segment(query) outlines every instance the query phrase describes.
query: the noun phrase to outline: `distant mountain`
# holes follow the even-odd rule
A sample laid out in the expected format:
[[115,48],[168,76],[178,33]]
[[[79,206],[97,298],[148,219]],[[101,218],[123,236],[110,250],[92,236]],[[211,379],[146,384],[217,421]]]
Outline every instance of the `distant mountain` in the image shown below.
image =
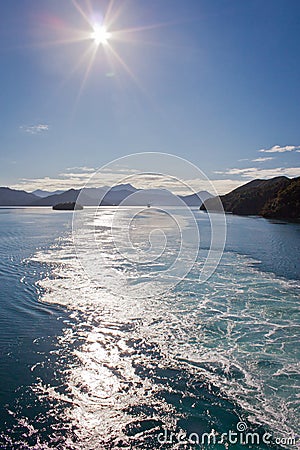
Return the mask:
[[134,192],[138,190],[138,189],[133,186],[129,183],[125,184],[122,184],[114,186],[110,188],[109,189],[113,191],[128,190],[126,191]]
[[[128,183],[109,188],[106,186],[97,188],[71,189],[64,192],[57,191],[46,197],[47,191],[39,190],[35,191],[37,195],[23,191],[11,189],[7,187],[0,187],[0,206],[53,206],[60,203],[76,202],[80,193],[80,203],[84,206],[97,206],[102,198],[101,206],[119,205],[124,199],[127,206],[141,206],[149,204],[153,206],[178,205],[178,200],[165,189],[137,189]],[[240,215],[260,215],[271,218],[300,219],[300,177],[292,179],[285,177],[277,177],[269,180],[254,180],[220,197],[225,211]],[[213,210],[214,197],[205,190],[198,193],[179,197],[190,207],[199,207],[203,210],[210,206]]]
[[53,206],[59,203],[65,203],[76,202],[78,196],[80,191],[75,189],[71,189],[67,191],[66,191],[61,194],[54,194],[44,198],[40,198],[35,200],[32,204],[34,205],[32,206]]
[[[254,180],[236,189],[225,195],[220,196],[225,212],[241,215],[261,215],[265,217],[275,218],[292,219],[300,218],[300,178],[290,179],[283,176],[273,178],[269,180]],[[210,207],[213,209],[213,199],[208,199],[201,207],[202,211]]]
[[[171,205],[176,205],[178,202],[175,197],[172,198],[167,190],[161,189],[137,189],[128,183],[110,188],[106,186],[97,188],[85,188],[81,191],[72,189],[60,194],[51,195],[45,198],[41,198],[34,202],[34,206],[52,206],[58,203],[75,202],[80,192],[80,203],[84,206],[98,206],[100,200],[102,206],[111,206],[118,205],[126,199],[126,206],[141,206],[146,205],[149,203],[154,206]],[[179,197],[189,206],[194,206],[199,207],[205,199],[212,196],[208,192],[204,191],[195,194]],[[134,193],[134,196],[130,196]]]
[[107,203],[121,194],[123,198],[121,201],[125,200],[124,204],[127,206],[144,206],[150,204],[153,206],[171,205],[171,204],[175,205],[175,198],[173,198],[167,190],[163,189],[140,189],[135,191],[133,196],[133,192],[126,190],[110,192],[104,197],[104,202]]
[[[0,205],[39,206],[53,206],[60,203],[69,203],[76,202],[80,193],[80,203],[84,206],[98,206],[100,201],[102,206],[107,206],[120,205],[125,199],[128,206],[141,206],[149,204],[156,206],[165,206],[163,205],[176,206],[178,202],[177,196],[173,196],[165,189],[137,189],[128,183],[115,186],[111,188],[107,186],[96,188],[71,189],[63,192],[57,191],[45,197],[47,191],[37,190],[35,194],[22,191],[14,191],[7,188],[0,188],[3,190],[2,199],[2,204],[0,199]],[[199,207],[203,201],[212,196],[207,191],[202,191],[197,194],[193,194],[186,196],[178,196],[189,206]]]
[[49,196],[52,195],[60,194],[64,192],[64,190],[58,190],[51,192],[52,191],[47,191],[38,189],[34,191],[31,193],[41,198],[44,198]]
[[[149,204],[153,206],[178,206],[178,200],[177,196],[170,194],[169,190],[163,189],[142,189],[134,191],[135,195],[131,196],[133,194],[132,190],[127,191],[127,188],[119,191],[114,191],[110,190],[103,199],[103,204],[114,204],[116,205],[127,198],[126,205],[135,206],[141,206]],[[186,196],[178,196],[182,200],[189,206],[194,206],[198,207],[208,198],[213,196],[206,191],[202,191],[197,194],[193,194]]]
[[205,191],[200,191],[200,192],[193,194],[192,194],[185,196],[179,196],[187,205],[193,207],[197,207],[201,206],[203,202],[205,202],[208,198],[212,198],[213,196],[209,192]]
[[137,190],[136,188],[129,184],[123,184],[111,187],[105,186],[96,188],[70,189],[70,190],[54,193],[48,196],[40,198],[34,202],[34,206],[52,206],[58,203],[71,203],[76,201],[80,192],[80,202],[85,206],[98,206],[100,200],[102,199],[101,205],[117,205],[125,198]]
[[[105,206],[118,205],[124,200],[132,194],[136,192],[140,192],[140,190],[135,189],[135,192],[131,189],[123,188],[118,189],[118,186],[115,186],[107,191],[103,197],[101,203],[101,205]],[[132,203],[135,204],[135,202]]]
[[33,194],[20,190],[16,190],[8,188],[9,187],[0,187],[0,206],[28,206],[32,205],[33,202],[39,198]]

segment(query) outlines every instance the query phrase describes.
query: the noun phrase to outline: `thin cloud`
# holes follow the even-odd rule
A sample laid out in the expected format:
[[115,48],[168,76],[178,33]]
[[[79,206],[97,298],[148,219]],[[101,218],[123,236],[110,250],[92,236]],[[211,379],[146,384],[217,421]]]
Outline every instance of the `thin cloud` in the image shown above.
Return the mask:
[[66,170],[67,172],[72,171],[87,172],[91,173],[96,171],[97,169],[89,167],[83,166],[74,166],[76,167],[72,167],[66,168]]
[[19,128],[23,131],[25,132],[33,135],[40,134],[49,130],[49,125],[47,124],[36,124],[38,125],[33,125],[29,126],[25,125],[21,125]]
[[[209,192],[214,195],[216,193],[219,195],[223,195],[244,184],[245,184],[245,180],[234,180],[229,178],[227,179],[210,179],[210,184],[205,180],[191,180],[186,183],[196,192],[203,191],[205,190]],[[211,184],[214,188],[212,190]]]
[[[135,173],[139,173],[139,170],[137,169],[132,169],[122,166],[114,164],[114,173],[126,174]],[[103,167],[102,169],[101,167],[101,172],[104,172],[111,173],[112,171],[111,167]]]
[[222,195],[243,184],[243,180],[223,179],[216,179],[208,181],[204,179],[194,178],[196,179],[178,179],[162,175],[155,176],[151,174],[134,174],[130,169],[128,174],[117,172],[100,172],[93,175],[90,170],[82,172],[82,166],[78,172],[74,170],[70,172],[66,169],[64,173],[60,173],[57,177],[27,178],[20,179],[18,183],[10,187],[31,192],[37,189],[50,191],[61,190],[67,190],[72,188],[79,189],[85,186],[90,187],[112,186],[118,184],[130,183],[137,188],[145,189],[158,188],[162,188],[167,189],[177,195],[187,195],[204,190],[206,190],[212,193]]
[[300,146],[294,146],[290,145],[282,146],[276,145],[268,149],[260,149],[259,152],[270,153],[282,153],[296,151],[298,152],[300,150]]
[[272,160],[275,158],[273,157],[259,157],[250,161],[255,162],[263,162],[267,161]]
[[240,176],[243,178],[251,179],[260,178],[271,178],[279,176],[296,177],[300,176],[300,167],[293,167],[285,168],[281,167],[269,169],[263,169],[256,167],[252,167],[246,168],[241,169],[237,168],[233,168],[225,171],[218,171],[214,173],[225,175],[233,175]]

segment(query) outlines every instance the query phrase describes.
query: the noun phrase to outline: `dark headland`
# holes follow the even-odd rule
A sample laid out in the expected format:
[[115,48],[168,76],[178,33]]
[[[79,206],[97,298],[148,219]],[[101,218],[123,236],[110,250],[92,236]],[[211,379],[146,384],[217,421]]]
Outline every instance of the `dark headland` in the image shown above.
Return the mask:
[[[225,212],[240,215],[259,215],[268,218],[291,220],[299,221],[300,217],[300,177],[291,179],[283,176],[273,178],[269,180],[254,180],[236,189],[225,195],[220,196],[221,201]],[[206,210],[206,207],[213,210],[213,199],[207,199],[200,207],[201,210]]]

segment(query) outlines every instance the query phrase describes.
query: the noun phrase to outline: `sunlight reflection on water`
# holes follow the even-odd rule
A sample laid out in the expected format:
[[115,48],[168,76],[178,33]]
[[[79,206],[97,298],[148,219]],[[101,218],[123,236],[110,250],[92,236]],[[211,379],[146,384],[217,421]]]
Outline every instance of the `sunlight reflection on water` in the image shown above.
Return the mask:
[[[173,291],[158,298],[150,295],[149,284],[145,283],[146,294],[142,299],[122,295],[122,271],[134,272],[135,268],[115,255],[113,245],[104,229],[109,225],[111,212],[107,210],[103,215],[103,221],[97,218],[97,238],[105,255],[101,269],[101,283],[88,279],[81,269],[70,238],[65,239],[47,253],[41,252],[35,256],[35,260],[52,265],[55,261],[51,277],[43,279],[40,283],[44,291],[40,301],[61,304],[73,311],[73,325],[67,328],[60,345],[66,345],[74,361],[64,367],[66,393],[58,397],[57,389],[43,384],[42,380],[35,388],[39,394],[66,404],[62,420],[72,424],[79,448],[101,442],[104,449],[117,445],[138,446],[147,441],[151,448],[156,448],[152,441],[164,425],[170,428],[178,427],[184,417],[198,417],[196,429],[207,430],[213,426],[220,429],[228,422],[235,423],[241,414],[245,414],[251,426],[266,426],[279,433],[290,433],[296,430],[299,419],[296,407],[298,360],[299,309],[296,302],[299,294],[299,284],[278,279],[272,275],[263,274],[256,269],[253,260],[228,252],[224,256],[218,271],[208,284],[201,285],[197,282],[198,272],[206,253],[200,252],[195,267],[186,280]],[[88,248],[91,261],[97,249]],[[89,232],[94,233],[91,225]]]

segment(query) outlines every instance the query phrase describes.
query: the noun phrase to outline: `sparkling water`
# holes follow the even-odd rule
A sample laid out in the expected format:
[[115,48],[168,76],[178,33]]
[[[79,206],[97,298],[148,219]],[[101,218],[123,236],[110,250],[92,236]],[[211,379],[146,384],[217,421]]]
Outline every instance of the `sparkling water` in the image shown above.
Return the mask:
[[[104,207],[95,212],[87,208],[83,211],[96,223],[85,231],[90,261],[95,265],[101,261],[95,281],[83,269],[72,238],[72,212],[54,212],[49,208],[0,208],[0,280],[1,284],[0,337],[1,364],[0,379],[1,444],[6,448],[110,449],[115,448],[208,448],[296,448],[299,419],[299,269],[300,225],[266,220],[261,218],[227,216],[228,236],[224,254],[214,275],[205,283],[199,283],[199,274],[208,251],[210,236],[208,216],[204,212],[194,211],[201,237],[200,251],[192,269],[185,279],[170,290],[155,296],[155,283],[163,281],[164,264],[172,257],[172,246],[164,256],[165,260],[146,265],[147,277],[143,278],[134,263],[125,258],[118,251],[109,232],[115,208]],[[221,443],[221,434],[231,431],[239,437],[256,433],[260,441],[228,443],[228,437]],[[146,294],[142,297],[124,295],[124,273],[133,285],[142,285]],[[91,234],[98,245],[89,247]],[[142,223],[146,237],[149,224]],[[138,238],[137,245],[144,244]]]

